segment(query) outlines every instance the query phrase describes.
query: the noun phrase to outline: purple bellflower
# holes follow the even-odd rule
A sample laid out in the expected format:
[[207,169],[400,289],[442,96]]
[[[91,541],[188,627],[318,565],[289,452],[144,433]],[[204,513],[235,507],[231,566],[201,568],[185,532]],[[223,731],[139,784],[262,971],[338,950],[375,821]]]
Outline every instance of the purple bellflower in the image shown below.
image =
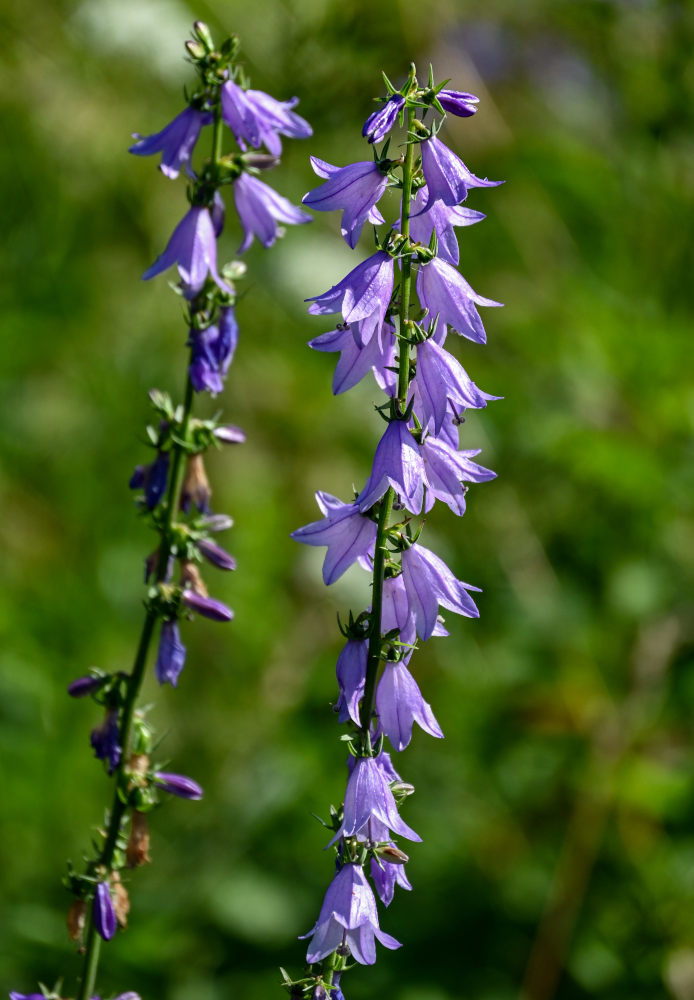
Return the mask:
[[310,341],[309,346],[316,350],[324,352],[340,352],[333,379],[333,393],[337,395],[353,387],[372,369],[382,375],[386,374],[389,366],[393,366],[395,362],[396,344],[392,325],[385,321],[380,336],[373,335],[366,345],[362,343],[360,333],[361,323],[339,324],[337,328]]
[[466,510],[465,495],[468,489],[461,484],[468,482],[480,483],[496,478],[496,473],[472,461],[472,456],[479,454],[480,449],[464,450],[459,451],[440,439],[428,436],[423,440],[420,450],[424,466],[424,477],[428,488],[424,508],[427,513],[433,506],[436,498],[447,504],[453,513],[462,516]]
[[240,253],[244,252],[251,246],[255,235],[266,248],[274,244],[278,234],[278,221],[290,224],[304,224],[312,221],[312,216],[302,211],[270,187],[248,173],[244,173],[233,183],[235,204],[244,232],[244,237],[238,251]]
[[427,206],[438,200],[443,201],[446,206],[456,206],[467,197],[468,189],[478,187],[491,187],[501,185],[502,181],[492,181],[482,179],[471,173],[461,159],[454,154],[441,140],[433,136],[421,143],[422,169],[428,190]]
[[422,640],[426,640],[433,634],[437,621],[439,605],[449,610],[466,617],[479,617],[479,612],[467,590],[479,591],[479,588],[458,580],[440,557],[430,550],[416,543],[402,553],[402,577],[408,601],[409,611],[413,619],[416,631]]
[[117,925],[116,915],[108,883],[102,881],[97,884],[93,904],[93,918],[95,927],[99,935],[106,941],[111,940],[115,934]]
[[344,865],[336,875],[328,889],[316,925],[302,938],[312,937],[307,953],[307,963],[313,964],[326,957],[344,943],[348,946],[352,957],[360,964],[371,965],[376,961],[375,938],[383,945],[392,950],[400,947],[400,943],[393,937],[380,930],[375,898],[360,866],[352,863]]
[[282,102],[259,90],[244,90],[232,80],[228,80],[221,88],[222,112],[225,123],[229,126],[242,149],[249,145],[256,149],[263,143],[273,156],[279,156],[283,150],[279,134],[294,138],[306,138],[312,135],[312,129],[308,122],[292,110],[298,102],[298,97]]
[[379,722],[379,728],[387,737],[395,750],[401,751],[408,746],[411,740],[414,721],[425,731],[434,737],[443,738],[443,733],[429,705],[423,698],[417,683],[405,664],[400,663],[386,663],[376,693],[376,706]]
[[148,509],[152,510],[159,504],[165,493],[167,485],[170,457],[168,452],[158,452],[157,457],[154,462],[148,465],[137,465],[128,484],[131,489],[144,489],[145,502]]
[[439,321],[446,324],[467,338],[479,343],[486,343],[486,333],[475,305],[491,307],[501,306],[502,303],[478,295],[458,271],[445,261],[435,258],[428,263],[419,267],[417,279],[417,293],[423,307],[429,311],[431,319],[438,315]]
[[411,890],[412,886],[405,873],[404,864],[391,863],[374,857],[371,861],[370,872],[378,895],[385,906],[389,906],[392,901],[396,884],[406,890]]
[[302,202],[314,210],[322,211],[343,210],[341,229],[342,236],[350,247],[354,249],[359,239],[364,224],[384,192],[388,182],[387,174],[380,169],[377,163],[372,160],[358,162],[342,168],[337,168],[327,164],[320,165],[330,170],[329,179],[323,184],[305,195]]
[[469,408],[484,408],[488,401],[496,400],[500,398],[484,392],[475,385],[455,357],[431,338],[418,346],[417,355],[417,373],[411,385],[415,392],[415,411],[423,426],[433,425],[434,433],[438,435],[450,406],[457,407],[457,412]]
[[203,791],[200,785],[187,776],[166,772],[155,772],[154,777],[157,784],[163,791],[181,798],[192,800],[197,800],[201,799],[203,795]]
[[102,723],[93,729],[90,736],[90,742],[96,758],[107,762],[109,775],[113,774],[119,763],[122,755],[122,748],[120,744],[120,735],[117,708],[108,708]]
[[212,325],[201,331],[191,331],[189,343],[192,348],[192,356],[190,368],[191,383],[196,391],[209,391],[213,396],[222,391],[225,377],[232,362],[238,341],[238,327],[233,306],[221,308],[218,325]]
[[226,622],[232,620],[234,616],[233,611],[227,606],[220,601],[197,593],[191,589],[185,589],[182,594],[182,603],[192,611],[197,613],[211,620],[221,622]]
[[235,558],[225,550],[209,539],[198,539],[196,543],[197,548],[206,559],[217,568],[229,571],[235,570],[237,565]]
[[145,281],[176,265],[185,288],[186,298],[193,298],[201,289],[209,273],[220,288],[231,295],[232,290],[220,277],[217,271],[217,251],[214,225],[208,208],[193,205],[175,229],[165,250],[142,276]]
[[359,704],[364,692],[368,655],[368,642],[364,640],[350,640],[346,642],[338,658],[336,666],[336,674],[339,686],[339,697],[336,707],[339,713],[339,722],[345,722],[350,719],[358,726],[360,725]]
[[362,511],[366,511],[376,503],[386,492],[390,485],[394,488],[408,510],[416,514],[422,511],[424,473],[422,459],[417,445],[404,420],[393,420],[389,424],[376,449],[371,476],[358,499],[359,507]]
[[144,156],[162,152],[160,170],[169,178],[177,178],[181,168],[184,165],[189,176],[195,176],[190,166],[191,157],[202,127],[213,122],[213,114],[200,111],[192,107],[187,107],[160,132],[149,136],[142,136],[135,132],[132,137],[139,141],[129,148],[129,152]]
[[368,117],[362,129],[362,136],[368,139],[369,143],[380,142],[392,128],[399,114],[405,103],[404,97],[400,93],[395,93],[379,108]]
[[422,838],[400,818],[395,800],[389,784],[389,778],[380,762],[374,757],[362,757],[357,759],[349,778],[345,794],[343,820],[341,827],[331,842],[337,841],[340,837],[363,836],[369,822],[374,819],[381,826],[412,841],[420,842]]
[[378,251],[356,267],[340,282],[324,293],[305,300],[312,303],[307,310],[311,315],[323,315],[341,311],[346,324],[362,320],[361,331],[362,342],[366,343],[374,333],[381,331],[392,293],[394,277],[394,261],[385,251]]
[[182,644],[177,621],[173,620],[163,620],[161,628],[160,639],[155,667],[155,673],[159,684],[170,683],[173,687],[177,686],[178,678],[185,664],[186,654],[186,647]]
[[75,681],[71,682],[67,689],[67,693],[72,697],[79,698],[84,697],[97,691],[103,684],[106,678],[91,675],[87,675],[76,679]]
[[437,233],[438,247],[438,257],[455,266],[459,263],[459,247],[454,227],[466,227],[481,221],[486,217],[483,213],[461,206],[449,206],[442,201],[437,200],[427,206],[429,198],[427,185],[418,190],[412,205],[412,214],[410,220],[410,235],[413,242],[428,246],[433,230]]
[[311,523],[291,533],[291,537],[298,542],[309,545],[328,546],[323,566],[323,577],[325,584],[329,585],[339,578],[355,560],[364,560],[373,554],[374,544],[377,532],[377,524],[361,512],[359,505],[355,502],[345,504],[338,499],[324,492],[317,492],[316,497],[318,504],[325,516],[323,520]]
[[478,110],[479,98],[468,92],[463,92],[452,90],[445,88],[438,92],[437,97],[444,110],[459,117],[469,117],[475,114]]
[[[334,174],[343,169],[330,164],[312,155],[310,159],[313,171],[318,176],[325,179],[331,178]],[[381,213],[374,205],[369,212],[367,216],[367,221],[376,226],[385,224],[385,220]]]

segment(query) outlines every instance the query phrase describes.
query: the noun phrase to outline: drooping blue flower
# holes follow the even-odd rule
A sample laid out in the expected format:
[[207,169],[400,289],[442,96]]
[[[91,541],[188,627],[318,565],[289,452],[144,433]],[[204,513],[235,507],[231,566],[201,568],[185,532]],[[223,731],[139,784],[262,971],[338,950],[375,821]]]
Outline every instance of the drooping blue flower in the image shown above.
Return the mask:
[[[325,179],[329,179],[342,168],[337,167],[315,156],[311,156],[310,159],[312,168],[315,174],[320,177]],[[367,221],[373,225],[376,226],[385,224],[385,220],[378,208],[374,205],[370,210],[367,216]]]
[[385,663],[383,672],[376,691],[376,706],[379,728],[387,737],[395,750],[401,751],[408,746],[411,740],[413,726],[415,722],[425,731],[434,737],[443,738],[443,733],[429,705],[423,698],[417,683],[404,662],[392,663]]
[[362,130],[362,136],[368,139],[369,143],[380,142],[391,129],[405,103],[405,98],[397,93],[390,96],[387,101],[367,118]]
[[244,231],[244,237],[238,251],[240,253],[244,252],[251,246],[255,235],[266,248],[274,244],[278,234],[278,222],[293,224],[304,224],[312,221],[312,216],[302,211],[287,199],[281,196],[270,187],[248,173],[244,172],[235,180],[233,185],[236,208]]
[[116,915],[108,883],[102,881],[97,884],[93,902],[93,920],[97,932],[106,941],[111,940],[115,934],[117,925]]
[[128,484],[131,489],[144,489],[145,502],[148,509],[153,510],[162,499],[166,491],[170,459],[169,452],[159,452],[154,462],[148,465],[137,465]]
[[176,620],[166,620],[162,622],[158,652],[155,668],[156,677],[160,684],[170,683],[173,687],[177,686],[178,678],[185,664],[186,654],[186,648],[181,642],[178,624]]
[[389,367],[395,365],[396,344],[393,325],[385,321],[379,335],[373,335],[366,344],[362,343],[361,334],[361,321],[349,324],[339,324],[337,328],[310,341],[309,346],[316,350],[324,352],[340,352],[333,379],[333,393],[337,395],[348,390],[354,386],[371,370],[384,377],[388,372]]
[[214,621],[223,622],[227,622],[233,619],[234,613],[231,609],[220,601],[197,593],[193,590],[187,589],[183,591],[181,600],[184,605],[192,611],[197,613]]
[[167,772],[154,772],[154,778],[157,785],[164,791],[175,796],[191,800],[198,800],[202,798],[203,792],[201,786],[192,779],[186,776]]
[[108,678],[101,676],[87,675],[76,679],[70,683],[67,689],[67,693],[72,697],[81,698],[98,691]]
[[322,169],[326,167],[331,171],[327,181],[304,196],[302,202],[315,210],[322,211],[343,210],[341,225],[341,234],[351,248],[355,247],[359,239],[364,224],[385,190],[388,182],[388,175],[381,170],[375,161],[360,161],[340,169],[321,162]]
[[217,271],[217,252],[214,226],[208,208],[200,206],[193,206],[176,227],[165,250],[142,276],[146,281],[176,264],[184,286],[186,297],[192,298],[199,293],[209,273],[221,289],[231,295],[232,290],[220,277]]
[[364,692],[368,657],[368,641],[349,639],[346,643],[339,655],[336,666],[336,672],[339,688],[339,696],[336,706],[339,713],[339,722],[345,722],[350,718],[356,725],[360,725],[359,704]]
[[465,337],[479,343],[486,343],[486,334],[476,306],[500,307],[502,303],[478,295],[458,271],[445,261],[435,258],[428,263],[420,265],[417,278],[417,292],[421,305],[429,312],[431,320],[438,315],[439,321],[449,326]]
[[360,964],[371,965],[376,961],[375,938],[384,946],[392,950],[400,947],[400,943],[393,937],[380,930],[375,898],[361,867],[350,863],[343,866],[334,878],[326,893],[317,923],[303,938],[312,937],[307,953],[307,963],[313,964],[326,957],[344,943],[348,948],[353,958]]
[[462,92],[444,88],[438,92],[437,97],[445,111],[460,117],[469,117],[475,114],[478,110],[479,98],[468,92]]
[[213,396],[222,391],[224,379],[232,362],[238,340],[238,326],[233,305],[221,308],[218,325],[212,325],[201,331],[191,331],[189,343],[192,349],[190,369],[191,382],[195,391],[209,391]]
[[446,416],[452,413],[451,406],[458,412],[467,408],[485,408],[488,402],[501,398],[486,393],[478,388],[455,357],[430,338],[417,347],[417,372],[410,385],[415,395],[415,412],[424,427],[433,425],[434,434],[438,435]]
[[293,539],[304,544],[322,546],[328,546],[323,566],[323,578],[326,585],[330,585],[342,575],[348,567],[358,560],[362,561],[373,555],[374,544],[377,532],[377,524],[361,512],[357,502],[345,503],[327,493],[320,491],[315,496],[324,517],[321,521],[313,522],[291,533]]
[[292,110],[299,101],[296,97],[282,102],[259,90],[244,90],[232,80],[227,80],[221,88],[222,111],[223,119],[231,129],[241,148],[245,150],[245,143],[257,149],[262,143],[275,157],[282,153],[282,145],[279,134],[294,138],[305,138],[312,135],[312,129],[308,122]]
[[367,511],[384,495],[390,486],[394,488],[404,506],[413,513],[418,513],[422,510],[424,474],[421,454],[405,420],[393,420],[388,425],[377,447],[370,477],[358,499],[360,510]]
[[436,626],[439,605],[465,617],[479,617],[479,612],[468,591],[480,591],[476,587],[458,580],[440,557],[425,547],[416,543],[402,553],[402,578],[408,602],[409,614],[413,619],[416,632],[424,641],[431,636]]
[[211,113],[201,111],[189,106],[177,116],[160,132],[146,137],[134,132],[133,137],[139,141],[129,148],[129,152],[144,156],[162,152],[160,169],[168,178],[176,178],[184,165],[190,178],[194,176],[190,163],[193,151],[202,127],[211,123],[214,117]]
[[[344,802],[343,823],[330,844],[342,837],[360,836],[371,819],[375,820],[391,831],[413,841],[421,842],[421,837],[400,818],[394,796],[390,788],[389,779],[378,759],[370,757],[362,757],[356,760],[348,780]],[[390,838],[379,836],[378,840]]]
[[396,884],[406,890],[411,890],[412,886],[407,877],[403,864],[391,863],[380,858],[372,857],[370,865],[370,872],[378,895],[385,906],[389,906],[392,901]]
[[109,774],[113,774],[119,763],[122,755],[122,748],[120,744],[120,736],[118,718],[118,712],[116,708],[108,708],[102,723],[93,729],[90,735],[90,742],[96,758],[103,760],[107,763]]
[[196,540],[196,546],[204,557],[211,563],[218,568],[229,571],[236,569],[236,561],[232,555],[209,539],[203,539]]
[[424,476],[427,487],[426,499],[424,508],[427,513],[433,506],[436,498],[447,504],[453,513],[462,516],[466,510],[465,498],[467,489],[463,484],[467,482],[481,483],[496,478],[496,473],[472,461],[472,457],[480,453],[480,449],[458,450],[443,440],[427,435],[422,442],[420,450],[424,466]]
[[439,199],[449,206],[456,206],[467,197],[467,193],[469,188],[498,186],[503,183],[480,178],[470,172],[461,159],[455,154],[437,137],[433,136],[421,143],[422,168],[428,191],[427,206]]
[[438,242],[438,256],[452,265],[459,264],[459,247],[454,227],[463,227],[472,225],[484,219],[485,214],[462,206],[449,206],[440,200],[435,200],[427,206],[429,199],[428,189],[425,185],[418,190],[412,204],[410,223],[410,236],[413,242],[428,246],[431,238],[432,232],[436,231]]
[[361,336],[364,343],[381,330],[392,295],[394,276],[394,261],[385,251],[378,251],[353,269],[344,279],[324,293],[304,300],[312,303],[307,310],[311,315],[322,315],[341,312],[346,323],[361,321]]

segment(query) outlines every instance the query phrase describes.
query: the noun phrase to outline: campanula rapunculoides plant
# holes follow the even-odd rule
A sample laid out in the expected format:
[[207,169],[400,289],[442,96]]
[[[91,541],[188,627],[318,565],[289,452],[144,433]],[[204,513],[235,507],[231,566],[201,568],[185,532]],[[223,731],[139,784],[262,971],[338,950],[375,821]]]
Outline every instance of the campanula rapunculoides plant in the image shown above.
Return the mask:
[[[398,773],[390,755],[410,744],[414,723],[436,738],[444,735],[410,668],[416,642],[447,634],[439,612],[442,608],[467,617],[479,616],[471,591],[424,542],[425,515],[439,499],[458,515],[464,514],[468,484],[489,480],[496,474],[474,461],[478,451],[459,448],[459,430],[466,408],[482,408],[495,397],[478,388],[448,348],[457,335],[484,344],[485,332],[477,307],[500,305],[477,294],[457,270],[459,252],[455,228],[479,222],[483,214],[461,205],[470,189],[499,184],[474,175],[437,135],[447,113],[467,118],[477,112],[477,97],[434,84],[431,70],[427,86],[418,84],[415,67],[399,92],[385,79],[388,93],[364,125],[363,134],[372,147],[373,157],[341,168],[312,157],[314,171],[324,181],[302,199],[313,210],[341,211],[341,236],[354,249],[366,222],[375,227],[376,250],[331,289],[308,300],[311,315],[342,314],[336,328],[313,339],[309,346],[319,351],[339,353],[333,384],[335,394],[346,391],[371,371],[387,400],[377,408],[385,423],[368,480],[359,493],[345,502],[322,491],[315,496],[323,518],[292,533],[297,542],[327,547],[322,574],[328,586],[356,562],[371,575],[371,606],[340,624],[345,643],[337,663],[338,696],[335,709],[350,731],[342,736],[349,750],[347,785],[341,810],[331,809],[335,871],[314,927],[308,932],[307,975],[295,982],[282,970],[290,995],[320,1000],[343,1000],[343,974],[352,962],[369,965],[376,961],[376,941],[392,950],[401,944],[380,928],[376,896],[388,907],[396,886],[412,889],[404,869],[408,858],[394,837],[419,842],[421,838],[400,815],[400,806],[414,790]],[[381,213],[387,189],[400,193],[400,218],[387,222]],[[390,133],[398,123],[405,129],[399,145]]]
[[[261,91],[250,89],[238,63],[238,40],[233,35],[217,49],[205,24],[197,22],[185,49],[198,78],[183,111],[158,134],[139,137],[129,151],[138,155],[161,154],[160,170],[170,180],[185,172],[189,205],[163,252],[142,276],[147,280],[176,265],[179,279],[174,288],[184,307],[186,323],[187,373],[183,403],[175,404],[167,393],[152,389],[149,397],[157,419],[146,431],[153,453],[150,461],[137,466],[130,481],[141,514],[158,535],[158,545],[145,561],[145,618],[131,672],[93,670],[69,684],[68,693],[75,698],[91,697],[101,708],[101,718],[90,734],[91,747],[113,781],[112,801],[97,839],[79,871],[70,866],[65,882],[74,897],[68,913],[68,928],[84,962],[77,991],[78,1000],[97,1000],[95,993],[101,941],[110,941],[126,923],[130,905],[121,872],[150,862],[150,840],[147,815],[157,806],[161,793],[191,800],[202,798],[202,788],[191,778],[164,770],[152,761],[154,733],[137,701],[147,666],[152,660],[157,681],[177,686],[187,658],[178,623],[200,615],[218,623],[232,620],[232,610],[209,594],[200,569],[207,564],[222,570],[235,570],[234,559],[214,538],[233,524],[229,516],[213,512],[203,456],[208,448],[244,442],[244,435],[237,427],[192,415],[196,393],[220,394],[238,341],[234,282],[246,269],[240,261],[219,265],[217,241],[224,227],[225,203],[220,192],[231,187],[244,235],[239,252],[246,250],[255,237],[267,248],[278,238],[278,223],[309,223],[311,216],[282,197],[256,176],[279,163],[281,136],[310,137],[310,125],[292,110],[297,100],[279,101]],[[11,1000],[61,1000],[61,987],[52,992],[42,987],[43,994],[10,994]],[[223,152],[224,139],[231,131],[237,149]],[[136,993],[123,993],[115,1000],[139,1000]],[[202,148],[202,131],[209,137]],[[149,654],[156,641],[156,658]]]

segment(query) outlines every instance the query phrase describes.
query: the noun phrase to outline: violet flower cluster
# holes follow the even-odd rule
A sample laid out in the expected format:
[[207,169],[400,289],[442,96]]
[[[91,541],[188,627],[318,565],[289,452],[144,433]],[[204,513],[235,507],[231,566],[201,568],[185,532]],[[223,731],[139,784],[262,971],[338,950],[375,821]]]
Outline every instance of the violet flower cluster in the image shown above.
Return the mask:
[[[463,205],[469,190],[501,183],[477,177],[438,136],[445,114],[472,117],[479,103],[475,95],[435,86],[431,72],[427,87],[418,85],[414,66],[399,92],[386,80],[388,95],[364,124],[364,136],[373,147],[373,157],[341,168],[313,158],[314,171],[324,181],[302,201],[317,211],[341,211],[341,236],[354,249],[367,222],[377,226],[375,251],[328,291],[308,299],[310,315],[340,317],[336,327],[309,342],[314,350],[339,354],[333,384],[335,394],[346,391],[371,372],[386,400],[378,409],[386,424],[375,451],[371,472],[360,493],[344,501],[321,491],[316,495],[322,518],[292,533],[297,542],[326,548],[322,577],[329,586],[356,562],[372,576],[372,605],[340,626],[346,641],[337,662],[338,695],[335,706],[340,721],[349,724],[349,773],[342,809],[332,811],[336,869],[314,927],[308,933],[307,976],[294,982],[285,973],[285,984],[292,995],[343,1000],[341,979],[350,959],[368,966],[376,961],[376,941],[392,950],[401,944],[380,927],[376,897],[388,907],[397,885],[408,890],[407,857],[396,840],[421,841],[399,809],[414,788],[402,779],[390,755],[409,746],[415,724],[434,738],[444,734],[412,671],[412,654],[418,642],[447,634],[441,612],[445,610],[471,619],[479,614],[472,594],[479,589],[461,580],[424,541],[424,517],[438,499],[459,516],[464,515],[469,484],[491,480],[496,474],[476,461],[479,450],[460,448],[459,431],[466,410],[484,408],[495,397],[477,387],[450,349],[457,337],[484,344],[485,332],[478,308],[501,305],[476,293],[456,268],[460,257],[455,229],[477,223],[483,215]],[[400,219],[389,225],[380,213],[389,187],[401,191]],[[390,158],[390,133],[398,121],[406,127],[401,156]]]
[[[154,457],[134,469],[129,486],[138,491],[137,506],[158,536],[157,548],[145,559],[146,615],[131,672],[93,670],[69,684],[68,693],[75,698],[91,697],[103,710],[90,738],[92,750],[114,780],[112,802],[93,852],[79,872],[70,867],[64,882],[74,898],[67,917],[69,933],[84,959],[77,1000],[98,1000],[95,990],[101,941],[110,941],[127,923],[130,901],[120,873],[150,862],[148,815],[157,805],[162,794],[198,801],[204,792],[192,778],[165,770],[151,760],[155,740],[144,710],[136,707],[153,640],[159,638],[154,670],[160,684],[178,685],[187,658],[179,623],[199,615],[215,622],[230,622],[234,613],[225,603],[209,594],[201,569],[205,566],[226,571],[236,569],[235,558],[216,541],[217,534],[231,528],[232,518],[212,511],[210,486],[202,457],[208,448],[244,442],[243,432],[235,426],[192,416],[195,394],[217,395],[222,389],[238,343],[234,282],[246,269],[238,260],[220,266],[217,243],[225,225],[225,206],[220,191],[231,186],[243,234],[239,252],[246,250],[256,236],[266,248],[279,237],[278,223],[306,223],[312,218],[257,178],[258,171],[278,165],[282,136],[308,137],[312,129],[293,109],[297,100],[281,101],[248,87],[238,68],[238,41],[234,35],[217,48],[206,25],[197,21],[185,49],[199,79],[185,109],[160,132],[137,139],[130,151],[138,155],[160,154],[161,171],[169,180],[186,171],[189,209],[175,228],[166,248],[143,275],[146,280],[176,265],[179,281],[174,289],[184,303],[186,320],[187,374],[184,401],[176,406],[168,394],[154,389],[149,397],[157,419],[146,431]],[[194,168],[194,158],[203,129],[210,135],[210,154]],[[225,129],[233,136],[237,150],[223,154]],[[34,1000],[39,994],[10,994],[11,1000]],[[116,1000],[139,1000],[136,993],[123,993]]]

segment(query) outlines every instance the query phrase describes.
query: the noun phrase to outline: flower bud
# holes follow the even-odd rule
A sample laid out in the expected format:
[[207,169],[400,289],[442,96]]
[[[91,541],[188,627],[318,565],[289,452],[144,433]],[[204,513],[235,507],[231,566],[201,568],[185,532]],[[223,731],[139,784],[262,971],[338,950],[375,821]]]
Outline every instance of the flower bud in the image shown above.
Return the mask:
[[391,784],[391,790],[398,803],[400,803],[415,792],[415,788],[412,784],[402,781],[396,781]]
[[392,864],[406,864],[409,860],[409,856],[403,851],[391,844],[384,844],[376,849],[376,854],[385,861]]
[[75,899],[72,903],[67,914],[66,921],[70,939],[74,941],[81,941],[85,925],[86,915],[86,905],[84,900],[80,899]]
[[202,21],[199,20],[194,22],[193,27],[193,31],[196,37],[203,45],[207,52],[210,52],[214,50],[214,44],[209,27]]
[[209,509],[209,503],[211,496],[211,490],[204,466],[202,454],[198,453],[188,457],[186,474],[181,491],[181,508],[187,512],[190,507],[191,502],[203,513],[207,513]]
[[195,61],[203,59],[205,55],[205,48],[201,43],[193,40],[189,40],[185,42],[185,47],[190,57]]
[[248,166],[261,170],[271,169],[278,165],[280,161],[278,157],[265,153],[247,152],[242,155],[243,162]]
[[129,868],[135,868],[150,863],[151,859],[149,853],[150,837],[147,819],[146,815],[134,809],[131,814],[131,830],[126,849],[126,861]]
[[93,919],[97,933],[106,941],[111,940],[116,933],[116,915],[108,883],[104,882],[99,882],[96,887],[96,891],[93,902]]
[[74,681],[68,686],[67,691],[69,695],[76,698],[80,698],[98,691],[107,678],[103,676],[98,676],[88,675],[79,678]]

